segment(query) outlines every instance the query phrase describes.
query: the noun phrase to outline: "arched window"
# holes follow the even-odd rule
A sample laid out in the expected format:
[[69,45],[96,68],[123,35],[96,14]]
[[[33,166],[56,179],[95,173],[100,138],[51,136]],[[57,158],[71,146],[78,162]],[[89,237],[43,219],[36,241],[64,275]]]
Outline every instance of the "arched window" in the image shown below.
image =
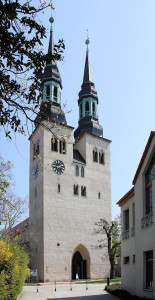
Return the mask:
[[57,100],[57,88],[58,87],[54,86],[54,100],[58,101]]
[[78,195],[79,193],[79,186],[74,184],[73,189],[73,191],[74,195]]
[[57,152],[58,150],[58,143],[57,139],[53,137],[51,140],[51,151],[53,151]]
[[94,149],[93,152],[93,160],[94,162],[98,162],[98,153],[97,149]]
[[59,152],[63,154],[66,154],[66,143],[64,139],[62,140],[60,140],[59,147]]
[[79,168],[77,164],[75,170],[75,175],[78,176],[79,176]]
[[46,87],[46,96],[49,97],[50,95],[50,86],[48,84]]
[[99,162],[100,164],[104,164],[104,153],[105,152],[101,151],[99,153]]
[[85,186],[81,186],[81,196],[87,197],[86,196],[86,187]]
[[88,116],[89,114],[89,104],[88,100],[85,104],[85,116]]
[[95,103],[93,102],[92,106],[93,116],[97,115],[95,113]]
[[81,167],[81,177],[84,177],[84,167]]

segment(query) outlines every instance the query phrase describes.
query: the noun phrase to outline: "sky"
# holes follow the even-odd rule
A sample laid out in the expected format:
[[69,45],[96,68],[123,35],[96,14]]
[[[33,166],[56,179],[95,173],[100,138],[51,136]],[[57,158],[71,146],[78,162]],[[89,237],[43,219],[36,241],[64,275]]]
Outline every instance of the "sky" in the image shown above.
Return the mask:
[[[63,89],[62,94],[62,102],[67,102],[67,107],[73,111],[66,116],[68,125],[72,126],[76,129],[78,125],[78,106],[77,101],[83,78],[86,49],[85,44],[87,29],[90,41],[89,51],[93,80],[98,93],[99,103],[98,108],[99,122],[103,127],[103,137],[111,140],[111,184],[112,216],[113,220],[120,213],[120,209],[116,203],[132,186],[132,181],[151,131],[155,130],[155,16],[155,0],[146,1],[142,0],[98,0],[94,1],[90,0],[54,0],[52,5],[56,8],[53,13],[54,20],[54,42],[57,43],[60,37],[64,39],[66,48],[64,54],[64,61],[58,63],[59,70],[62,78]],[[5,160],[10,160],[14,166],[13,171],[15,185],[15,193],[20,196],[28,199],[29,195],[29,142],[28,138],[18,134],[10,141],[6,139],[1,128],[0,137],[0,152]],[[50,26],[49,19],[51,15],[50,8],[38,17],[47,29],[47,39],[44,40],[44,52],[46,53],[48,49]],[[34,5],[38,4],[38,0],[31,0]]]

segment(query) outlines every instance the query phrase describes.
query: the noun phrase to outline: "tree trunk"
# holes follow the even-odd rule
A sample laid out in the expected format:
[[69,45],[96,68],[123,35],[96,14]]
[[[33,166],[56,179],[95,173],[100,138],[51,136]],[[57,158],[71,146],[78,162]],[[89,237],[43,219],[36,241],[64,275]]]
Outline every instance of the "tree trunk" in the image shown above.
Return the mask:
[[115,262],[113,258],[110,260],[111,269],[110,270],[110,279],[113,279],[115,276]]

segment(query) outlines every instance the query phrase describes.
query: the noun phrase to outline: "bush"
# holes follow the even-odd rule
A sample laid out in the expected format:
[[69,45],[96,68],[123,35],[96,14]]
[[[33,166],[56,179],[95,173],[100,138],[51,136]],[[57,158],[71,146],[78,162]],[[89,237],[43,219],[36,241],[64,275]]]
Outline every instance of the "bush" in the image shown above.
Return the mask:
[[[133,296],[129,293],[126,291],[121,289],[121,284],[117,283],[119,284],[112,284],[108,286],[105,287],[105,290],[119,298],[125,300],[143,300],[147,298],[141,298],[137,296]],[[152,300],[154,299],[149,299]]]
[[7,300],[11,299],[13,300],[17,299],[18,296],[22,290],[23,285],[24,285],[27,267],[29,260],[27,253],[20,247],[17,245],[12,245],[7,241],[1,240],[0,243],[0,300]]

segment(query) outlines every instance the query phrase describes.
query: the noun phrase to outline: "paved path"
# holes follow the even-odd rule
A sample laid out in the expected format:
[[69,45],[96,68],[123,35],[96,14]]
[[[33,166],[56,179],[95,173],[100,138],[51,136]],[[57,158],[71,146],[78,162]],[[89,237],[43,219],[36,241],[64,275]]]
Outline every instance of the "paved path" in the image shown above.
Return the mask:
[[67,283],[62,284],[57,284],[55,293],[55,286],[52,284],[44,284],[38,287],[38,293],[37,291],[37,287],[35,286],[25,286],[22,293],[19,297],[18,300],[51,300],[56,299],[67,300],[119,300],[116,297],[109,294],[104,290],[105,284],[88,284],[88,290],[86,290],[86,285],[84,284],[72,284],[72,292],[70,289],[70,285],[71,284]]

